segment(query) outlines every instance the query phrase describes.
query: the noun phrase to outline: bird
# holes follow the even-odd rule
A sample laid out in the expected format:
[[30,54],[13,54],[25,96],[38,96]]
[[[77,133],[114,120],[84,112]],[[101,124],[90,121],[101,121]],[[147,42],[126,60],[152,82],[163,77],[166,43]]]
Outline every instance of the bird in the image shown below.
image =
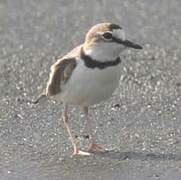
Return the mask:
[[[97,24],[90,28],[90,29],[85,36],[84,42],[76,47],[68,53],[62,57],[58,57],[55,63],[51,66],[50,70],[49,77],[46,87],[34,103],[38,103],[41,98],[46,97],[53,97],[56,99],[60,100],[63,104],[64,109],[62,114],[64,125],[68,133],[71,143],[73,147],[73,155],[90,155],[90,151],[96,151],[101,152],[105,150],[103,146],[97,143],[96,138],[91,126],[91,121],[88,109],[91,105],[98,104],[102,101],[104,101],[112,96],[112,95],[119,83],[121,72],[120,68],[121,62],[120,54],[128,48],[139,49],[143,49],[142,46],[127,39],[124,31],[122,27],[117,24],[109,22],[106,22]],[[76,143],[75,138],[69,126],[68,115],[69,110],[67,106],[72,105],[78,106],[82,108],[85,114],[86,120],[86,130],[88,134],[89,140],[89,145],[87,150],[81,150],[79,146]]]

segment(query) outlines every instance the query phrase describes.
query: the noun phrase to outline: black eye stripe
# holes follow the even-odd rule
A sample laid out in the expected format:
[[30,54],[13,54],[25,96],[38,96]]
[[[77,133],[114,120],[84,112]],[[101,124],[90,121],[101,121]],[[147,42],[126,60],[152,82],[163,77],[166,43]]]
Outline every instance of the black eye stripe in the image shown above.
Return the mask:
[[120,44],[121,42],[121,45],[124,41],[121,39],[119,39],[114,37],[113,36],[112,41]]

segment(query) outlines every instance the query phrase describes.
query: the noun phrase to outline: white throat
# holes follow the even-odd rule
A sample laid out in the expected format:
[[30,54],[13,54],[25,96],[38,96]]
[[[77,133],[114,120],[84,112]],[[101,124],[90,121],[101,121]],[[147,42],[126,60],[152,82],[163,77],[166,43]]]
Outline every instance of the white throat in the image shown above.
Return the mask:
[[88,55],[94,59],[98,61],[104,62],[114,60],[118,57],[121,51],[121,46],[120,48],[117,44],[113,44],[113,42],[110,47],[110,43],[106,44],[108,43],[100,43],[98,44],[97,44],[88,49],[86,49],[84,50],[86,55]]

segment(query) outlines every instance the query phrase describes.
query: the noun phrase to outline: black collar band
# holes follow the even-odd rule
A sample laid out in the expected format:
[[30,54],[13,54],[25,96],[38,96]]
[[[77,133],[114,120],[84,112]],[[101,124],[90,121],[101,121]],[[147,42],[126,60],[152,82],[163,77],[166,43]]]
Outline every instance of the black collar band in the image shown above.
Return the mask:
[[82,47],[81,50],[81,58],[84,62],[84,64],[89,68],[95,69],[94,68],[104,69],[111,66],[115,66],[119,64],[120,62],[121,64],[121,61],[120,57],[117,57],[115,60],[111,61],[101,62],[91,58],[90,56],[86,55]]

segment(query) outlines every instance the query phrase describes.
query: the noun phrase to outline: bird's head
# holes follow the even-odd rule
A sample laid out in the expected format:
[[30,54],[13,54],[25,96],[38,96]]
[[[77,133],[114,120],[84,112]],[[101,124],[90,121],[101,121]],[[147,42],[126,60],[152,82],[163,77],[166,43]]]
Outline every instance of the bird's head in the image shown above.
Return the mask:
[[85,53],[93,57],[93,58],[101,60],[101,59],[108,60],[115,58],[119,56],[120,52],[127,48],[142,49],[142,47],[141,46],[126,39],[125,33],[124,31],[119,25],[110,23],[101,23],[94,26],[90,29],[86,35],[84,46],[84,49]]

